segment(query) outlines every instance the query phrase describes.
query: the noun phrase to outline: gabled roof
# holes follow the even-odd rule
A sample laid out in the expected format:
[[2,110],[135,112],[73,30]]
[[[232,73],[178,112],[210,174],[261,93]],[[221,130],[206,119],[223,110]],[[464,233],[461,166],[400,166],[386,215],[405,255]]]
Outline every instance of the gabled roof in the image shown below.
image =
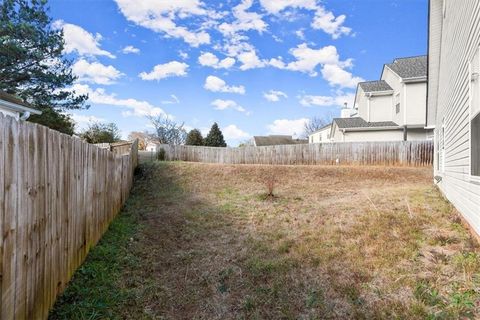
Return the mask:
[[392,127],[399,127],[396,123],[392,121],[370,122],[365,121],[363,118],[359,117],[354,117],[352,118],[336,118],[333,120],[337,125],[340,129],[361,128],[371,128]]
[[35,109],[29,104],[23,101],[15,96],[2,91],[0,91],[0,105],[5,108],[12,110],[16,112],[29,112],[33,114],[41,114],[41,112]]
[[392,62],[394,63],[386,64],[390,69],[403,79],[414,78],[421,78],[427,76],[427,55],[412,57],[401,58],[397,58]]
[[309,143],[308,142],[308,140],[298,139],[293,139],[292,136],[284,135],[272,135],[268,136],[254,136],[253,138],[256,146],[263,146],[282,145],[303,144]]
[[393,90],[389,84],[384,80],[376,80],[378,81],[373,81],[361,82],[358,84],[362,89],[363,91],[367,93],[372,92],[376,92],[391,91]]
[[316,130],[309,134],[310,135],[317,133],[331,127],[332,125],[332,123],[329,123],[325,125]]

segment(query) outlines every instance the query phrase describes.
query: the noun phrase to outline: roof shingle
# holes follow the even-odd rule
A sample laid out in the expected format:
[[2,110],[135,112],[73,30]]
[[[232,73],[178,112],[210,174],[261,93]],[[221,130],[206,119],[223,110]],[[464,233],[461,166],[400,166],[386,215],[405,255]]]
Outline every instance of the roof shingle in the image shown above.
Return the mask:
[[391,127],[399,127],[396,123],[392,121],[370,122],[365,121],[363,118],[359,117],[356,117],[352,118],[336,118],[333,120],[337,125],[338,127],[342,129],[357,128],[370,128]]
[[293,139],[292,136],[282,135],[272,135],[268,136],[255,136],[253,137],[256,146],[262,146],[283,145],[300,144],[304,144],[308,143],[308,140],[298,139]]
[[402,78],[412,78],[427,77],[427,56],[425,55],[423,56],[411,57],[394,59],[393,63],[387,64],[388,67]]
[[359,85],[363,90],[365,92],[375,92],[388,91],[393,90],[388,83],[384,80],[376,80],[378,81],[374,81],[360,82]]

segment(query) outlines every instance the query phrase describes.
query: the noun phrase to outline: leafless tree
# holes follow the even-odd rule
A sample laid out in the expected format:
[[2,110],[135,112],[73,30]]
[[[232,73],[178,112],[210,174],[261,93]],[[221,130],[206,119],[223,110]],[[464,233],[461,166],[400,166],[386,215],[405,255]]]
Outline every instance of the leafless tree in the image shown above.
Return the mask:
[[179,124],[172,120],[168,116],[162,115],[158,116],[149,116],[148,118],[153,126],[155,131],[151,137],[161,144],[168,144],[177,145],[184,144],[186,140],[187,133],[184,127],[184,123]]
[[147,132],[143,132],[133,131],[128,136],[128,140],[133,141],[138,139],[139,143],[139,149],[141,150],[145,150],[146,148],[147,140],[149,139],[149,135]]
[[304,136],[307,137],[312,133],[319,130],[320,129],[330,123],[332,119],[330,119],[322,117],[312,117],[309,121],[305,122],[304,127]]

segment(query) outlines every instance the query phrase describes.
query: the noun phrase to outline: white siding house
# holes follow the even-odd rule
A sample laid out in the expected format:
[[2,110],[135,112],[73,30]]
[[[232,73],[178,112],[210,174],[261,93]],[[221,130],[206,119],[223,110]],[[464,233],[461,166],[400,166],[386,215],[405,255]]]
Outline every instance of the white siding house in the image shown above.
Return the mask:
[[330,136],[332,124],[329,124],[314,132],[309,135],[309,143],[327,143],[331,142],[331,136]]
[[151,152],[157,152],[159,149],[160,145],[156,142],[153,142],[151,141],[147,143],[146,148],[145,150]]
[[32,108],[32,107],[14,96],[0,91],[0,112],[4,114],[16,118],[17,120],[22,116],[26,120],[30,114],[41,114],[41,112]]
[[391,141],[414,140],[424,140],[432,138],[432,128],[425,128],[426,119],[427,59],[426,55],[395,59],[392,63],[384,65],[380,80],[362,82],[358,84],[355,99],[355,109],[359,112],[349,119],[340,118],[334,119],[332,126],[332,137],[335,142],[350,141]]
[[480,235],[480,77],[480,1],[476,0],[463,1],[449,0],[430,0],[429,41],[429,74],[427,127],[435,127],[435,159],[434,168],[435,180],[444,194],[457,208],[476,232]]

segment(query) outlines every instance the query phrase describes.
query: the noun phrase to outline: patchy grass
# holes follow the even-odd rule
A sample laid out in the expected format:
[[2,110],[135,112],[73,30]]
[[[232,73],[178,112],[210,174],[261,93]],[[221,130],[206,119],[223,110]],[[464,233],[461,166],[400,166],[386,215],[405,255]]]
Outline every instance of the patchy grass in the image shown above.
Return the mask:
[[[52,319],[345,319],[453,319],[480,318],[480,259],[478,247],[463,226],[455,210],[445,201],[433,185],[430,170],[421,168],[291,166],[241,166],[159,162],[142,165],[143,177],[138,180],[125,209],[114,222],[102,241],[92,252],[51,314]],[[267,197],[271,186],[265,177],[274,182],[273,197]]]

